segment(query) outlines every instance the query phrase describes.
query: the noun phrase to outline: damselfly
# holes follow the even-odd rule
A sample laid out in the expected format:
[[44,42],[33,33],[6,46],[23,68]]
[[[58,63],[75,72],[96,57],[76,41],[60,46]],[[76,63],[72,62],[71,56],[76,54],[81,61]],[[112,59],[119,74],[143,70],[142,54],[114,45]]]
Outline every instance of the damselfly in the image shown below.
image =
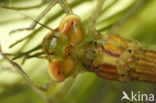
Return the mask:
[[[36,20],[32,20],[36,23],[32,25],[40,24],[51,31],[47,36],[43,39],[41,48],[43,49],[41,53],[37,53],[33,55],[21,55],[27,58],[38,57],[36,58],[47,59],[49,62],[49,74],[52,79],[52,81],[47,84],[43,87],[38,86],[35,82],[30,79],[29,77],[22,69],[18,64],[8,58],[7,54],[5,55],[1,50],[0,52],[1,56],[16,68],[17,70],[35,91],[44,99],[49,102],[51,101],[44,95],[43,95],[41,91],[46,91],[51,86],[63,81],[69,77],[72,77],[70,84],[72,84],[75,78],[79,73],[84,72],[92,72],[105,79],[109,79],[123,81],[130,81],[134,80],[150,82],[156,82],[156,51],[153,51],[145,49],[136,41],[127,39],[113,34],[103,35],[97,31],[93,24],[95,24],[103,5],[104,0],[99,0],[96,7],[95,11],[92,16],[90,20],[87,28],[83,28],[81,20],[79,16],[73,13],[73,12],[70,8],[65,0],[54,0],[56,1],[51,1],[51,3],[41,15]],[[38,22],[50,9],[52,7],[58,2],[65,11],[67,15],[62,20],[58,28],[52,29]],[[13,32],[27,29],[29,28],[18,29],[13,31]],[[18,59],[18,56],[14,57]]]

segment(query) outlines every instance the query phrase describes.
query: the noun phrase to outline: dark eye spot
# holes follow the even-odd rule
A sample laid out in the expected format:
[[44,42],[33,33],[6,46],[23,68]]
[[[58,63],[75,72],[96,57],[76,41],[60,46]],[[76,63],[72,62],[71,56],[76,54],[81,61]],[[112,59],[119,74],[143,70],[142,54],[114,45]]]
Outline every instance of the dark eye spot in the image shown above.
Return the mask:
[[126,74],[121,74],[121,77],[124,77],[125,75]]
[[97,42],[94,42],[94,45],[97,46]]
[[104,51],[104,45],[101,45],[102,51]]
[[132,53],[132,50],[130,49],[127,50],[129,51],[127,52]]
[[95,47],[97,48],[97,42],[94,42]]
[[73,26],[74,22],[74,21],[72,21],[71,23]]
[[58,73],[59,76],[61,74],[59,70]]

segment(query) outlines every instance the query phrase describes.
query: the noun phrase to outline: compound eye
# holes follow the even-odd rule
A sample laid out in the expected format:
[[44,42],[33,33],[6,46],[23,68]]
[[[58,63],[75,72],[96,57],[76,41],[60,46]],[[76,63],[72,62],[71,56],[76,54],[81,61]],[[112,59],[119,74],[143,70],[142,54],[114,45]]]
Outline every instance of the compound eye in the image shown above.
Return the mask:
[[72,27],[80,22],[80,20],[79,16],[72,14],[74,15],[68,15],[65,17],[63,19],[60,23],[59,28],[59,32],[63,33],[64,34],[68,32]]
[[60,81],[64,80],[64,77],[60,68],[60,67],[59,63],[55,60],[51,60],[49,63],[49,69],[48,67],[49,71],[49,74],[52,79],[56,81]]
[[84,36],[83,33],[81,26],[80,20],[79,16],[72,14],[74,15],[69,15],[63,18],[63,19],[60,23],[59,28],[59,32],[63,33],[64,34],[68,37],[68,39],[75,43],[80,43],[83,39]]

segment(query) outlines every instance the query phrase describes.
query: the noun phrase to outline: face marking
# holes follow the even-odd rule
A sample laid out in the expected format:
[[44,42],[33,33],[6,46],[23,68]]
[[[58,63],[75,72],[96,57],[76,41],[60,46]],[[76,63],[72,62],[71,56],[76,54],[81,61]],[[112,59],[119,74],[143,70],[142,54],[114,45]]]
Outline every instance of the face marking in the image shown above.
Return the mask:
[[51,46],[56,46],[57,44],[57,39],[55,37],[50,43]]

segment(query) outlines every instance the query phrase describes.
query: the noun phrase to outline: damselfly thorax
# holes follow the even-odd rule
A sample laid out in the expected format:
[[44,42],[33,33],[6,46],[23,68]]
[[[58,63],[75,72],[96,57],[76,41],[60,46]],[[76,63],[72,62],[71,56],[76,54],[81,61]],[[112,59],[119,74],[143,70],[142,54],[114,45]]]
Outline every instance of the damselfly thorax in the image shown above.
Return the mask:
[[109,79],[116,80],[124,81],[135,80],[152,82],[156,82],[156,76],[155,78],[156,72],[156,52],[154,51],[147,50],[143,48],[139,45],[139,43],[134,40],[129,40],[121,37],[117,35],[113,35],[112,34],[108,35],[104,35],[103,38],[97,40],[93,40],[85,44],[84,48],[84,53],[81,57],[82,64],[85,68],[85,69],[89,71],[94,72],[101,77],[105,79]]

